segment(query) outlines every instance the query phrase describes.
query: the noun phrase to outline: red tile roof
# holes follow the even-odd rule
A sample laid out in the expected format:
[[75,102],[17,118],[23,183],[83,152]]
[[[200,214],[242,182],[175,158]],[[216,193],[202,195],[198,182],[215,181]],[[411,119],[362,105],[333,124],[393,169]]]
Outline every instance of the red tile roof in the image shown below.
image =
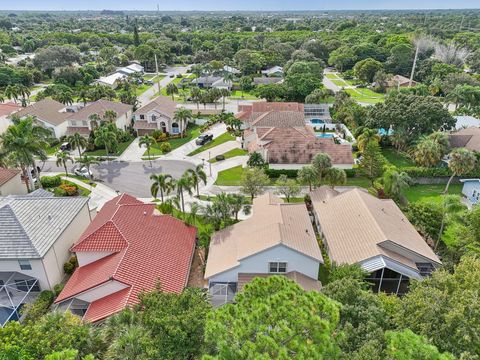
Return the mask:
[[128,287],[91,303],[84,319],[90,321],[98,321],[128,306],[138,303],[138,294],[142,291],[153,291],[158,281],[164,291],[180,293],[187,284],[191,262],[195,248],[196,229],[169,215],[162,215],[157,212],[154,204],[145,204],[133,197],[123,194],[105,204],[79,240],[71,249],[75,252],[104,252],[112,254],[81,267],[76,270],[57,299],[57,303],[74,297],[87,290],[112,280],[125,284]]
[[12,179],[18,174],[22,171],[16,169],[0,168],[0,186],[3,185]]
[[13,102],[10,102],[6,103],[0,104],[0,116],[4,116],[9,115],[16,111],[20,109],[22,107],[18,104],[12,103]]

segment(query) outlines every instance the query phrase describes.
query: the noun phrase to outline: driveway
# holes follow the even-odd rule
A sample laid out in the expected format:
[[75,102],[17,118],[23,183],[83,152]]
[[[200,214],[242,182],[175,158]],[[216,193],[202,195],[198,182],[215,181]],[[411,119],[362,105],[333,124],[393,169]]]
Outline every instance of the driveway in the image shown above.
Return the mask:
[[[114,161],[107,163],[105,162],[91,168],[95,179],[114,190],[114,191],[125,192],[137,197],[143,198],[147,198],[151,197],[150,190],[151,184],[150,175],[153,174],[165,173],[170,175],[175,178],[179,178],[187,169],[194,168],[194,164],[188,161],[174,160],[154,160],[152,168],[147,161],[143,162],[120,162]],[[46,162],[41,173],[52,173],[64,172],[63,168],[55,166],[55,162]],[[69,166],[69,172],[73,172],[73,166]]]

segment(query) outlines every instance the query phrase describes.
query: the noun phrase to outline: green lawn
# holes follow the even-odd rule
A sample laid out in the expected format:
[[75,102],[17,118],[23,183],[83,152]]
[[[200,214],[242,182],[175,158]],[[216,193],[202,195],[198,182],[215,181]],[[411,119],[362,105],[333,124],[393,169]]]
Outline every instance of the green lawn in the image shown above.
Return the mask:
[[382,153],[389,162],[393,165],[400,169],[407,167],[415,166],[415,164],[411,158],[406,154],[400,152],[394,148],[390,147],[382,149]]
[[[132,143],[134,139],[131,140],[126,142],[119,143],[118,147],[118,151],[114,153],[110,153],[109,156],[120,156],[131,143]],[[97,150],[91,151],[87,151],[83,154],[86,154],[90,156],[106,156],[106,150],[104,149],[99,149]]]
[[346,86],[348,86],[348,82],[347,84],[344,80],[340,79],[333,79],[332,82],[336,85],[341,87]]
[[90,186],[95,187],[97,186],[97,184],[89,179],[79,176],[73,174],[69,174],[68,178],[73,178],[83,182],[84,183]]
[[224,186],[237,186],[241,185],[241,180],[244,170],[241,165],[236,167],[235,167],[221,171],[218,174],[217,181],[216,179],[215,185]]
[[[178,138],[167,140],[168,143],[170,143],[172,150],[173,150],[185,144],[199,136],[201,132],[200,130],[200,126],[192,123],[189,123],[185,137],[181,138]],[[160,148],[160,143],[155,144],[157,145],[152,146],[150,153],[151,156],[159,155],[163,154]],[[147,152],[145,152],[143,156],[147,156]]]
[[216,138],[212,141],[198,148],[192,152],[188,154],[188,156],[192,156],[200,153],[204,151],[224,143],[228,141],[232,141],[235,140],[235,136],[227,132],[222,134]]
[[336,75],[338,74],[332,73],[328,73],[324,75],[326,76],[325,77],[329,79],[337,79],[340,78]]
[[371,182],[369,179],[362,177],[354,177],[352,178],[347,178],[347,181],[346,186],[355,186],[364,188],[368,188],[371,187]]
[[[149,85],[144,83],[139,86],[137,86],[136,91],[136,95],[139,96],[152,87],[154,85]],[[147,75],[143,78],[146,80],[150,80],[154,82],[154,84],[158,83],[156,82],[164,78],[166,76],[160,75],[157,78],[157,76],[150,74],[152,75]]]
[[253,94],[253,93],[245,91],[243,92],[239,90],[233,90],[231,93],[230,97],[227,97],[231,100],[255,100],[260,99]]
[[357,101],[360,102],[372,104],[378,103],[383,101],[384,99],[384,95],[382,94],[377,93],[369,89],[363,88],[357,88],[353,89],[345,89],[345,91]]
[[[226,159],[232,158],[238,156],[244,156],[248,154],[248,151],[244,150],[245,149],[235,148],[237,149],[233,149],[223,154],[222,154],[225,158]],[[208,161],[211,163],[214,163],[218,161],[214,158]]]
[[[410,202],[427,201],[439,202],[441,198],[440,198],[445,188],[445,184],[430,184],[426,185],[414,185],[409,188],[405,192],[405,196]],[[451,184],[449,188],[449,194],[460,195],[462,188],[462,184]]]

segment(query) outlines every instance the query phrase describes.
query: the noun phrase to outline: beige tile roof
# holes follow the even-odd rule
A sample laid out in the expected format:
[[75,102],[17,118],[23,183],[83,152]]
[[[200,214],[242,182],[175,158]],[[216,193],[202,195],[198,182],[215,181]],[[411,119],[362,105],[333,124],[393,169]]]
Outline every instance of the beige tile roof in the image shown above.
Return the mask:
[[322,257],[308,213],[304,204],[295,204],[283,203],[281,199],[268,193],[255,199],[253,205],[253,215],[248,219],[215,233],[211,240],[205,274],[205,279],[239,265],[242,259],[281,244],[317,260],[322,261]]
[[177,104],[168,97],[163,96],[159,96],[154,99],[144,106],[134,112],[134,115],[144,114],[150,111],[154,110],[164,114],[169,118],[173,118],[174,115],[177,108]]
[[34,116],[41,120],[42,120],[56,126],[61,124],[67,119],[70,114],[65,112],[59,112],[66,107],[59,102],[49,99],[45,99],[30,105],[18,111],[14,115],[21,117],[30,116]]
[[14,169],[2,168],[0,166],[0,186],[4,185],[6,183],[20,173],[21,173],[21,170]]
[[249,122],[251,127],[300,127],[305,125],[305,121],[303,112],[287,111],[271,111],[267,112],[257,113],[252,113]]
[[[294,281],[299,285],[306,291],[320,291],[322,287],[321,282],[316,279],[313,279],[303,274],[296,271],[292,271],[283,275]],[[255,278],[259,277],[263,278],[274,275],[280,275],[278,274],[254,273],[239,273],[238,278],[237,291],[239,292],[243,289],[244,285],[250,282]]]
[[449,135],[449,139],[451,147],[455,148],[460,147],[464,147],[470,150],[480,152],[480,128],[472,126],[458,131]]
[[87,121],[91,115],[96,114],[102,117],[107,110],[113,110],[117,115],[117,117],[121,117],[133,109],[132,105],[125,104],[118,102],[110,101],[101,99],[90,104],[83,108],[77,112],[70,115],[69,120]]
[[338,194],[321,187],[311,193],[313,206],[327,245],[330,259],[338,264],[348,263],[349,264],[358,263],[376,256],[383,255],[391,258],[405,265],[416,269],[414,262],[395,252],[390,248],[386,248],[390,242],[419,255],[427,260],[440,264],[440,260],[430,248],[397,206],[392,200],[382,200],[375,197],[363,190],[356,188]]

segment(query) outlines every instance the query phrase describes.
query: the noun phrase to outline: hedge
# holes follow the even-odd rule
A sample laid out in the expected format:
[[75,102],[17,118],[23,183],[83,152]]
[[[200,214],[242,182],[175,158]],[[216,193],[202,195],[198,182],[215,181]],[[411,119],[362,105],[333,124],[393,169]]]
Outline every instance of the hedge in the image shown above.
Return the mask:
[[[407,167],[400,170],[407,173],[411,178],[426,177],[448,177],[452,175],[451,170],[447,167],[437,167],[433,168],[419,167]],[[472,173],[468,174],[462,175],[462,177],[480,177],[480,169],[476,168]]]
[[298,173],[298,170],[294,169],[266,169],[265,172],[269,178],[274,179],[278,179],[281,175],[285,175],[289,178],[296,178]]
[[47,290],[46,291],[42,291],[33,303],[25,305],[25,306],[22,312],[25,314],[24,321],[33,321],[37,320],[42,316],[47,313],[50,307],[54,300],[54,292]]
[[53,188],[58,187],[61,183],[62,181],[60,176],[44,176],[42,177],[41,178],[41,183],[44,188]]

